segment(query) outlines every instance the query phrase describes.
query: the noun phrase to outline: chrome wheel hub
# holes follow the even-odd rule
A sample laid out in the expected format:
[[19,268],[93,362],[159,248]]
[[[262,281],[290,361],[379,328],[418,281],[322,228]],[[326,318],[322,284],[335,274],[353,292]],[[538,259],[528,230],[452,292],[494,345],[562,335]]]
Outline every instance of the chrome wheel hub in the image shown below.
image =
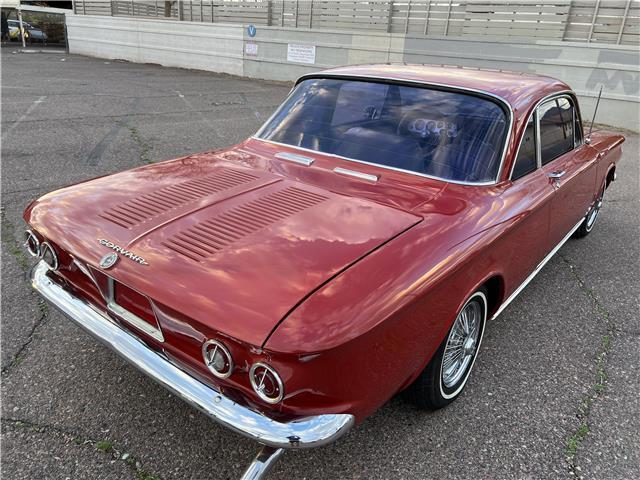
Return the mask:
[[478,301],[472,301],[464,307],[456,319],[452,328],[444,351],[442,369],[442,381],[445,387],[450,388],[454,387],[463,377],[469,366],[475,357],[481,328],[482,318],[482,307]]
[[463,349],[464,350],[464,354],[468,356],[473,354],[475,351],[475,341],[472,337],[468,337],[465,341]]
[[604,192],[603,192],[592,208],[588,214],[586,219],[586,223],[587,231],[590,231],[595,223],[600,210],[603,204],[603,196]]

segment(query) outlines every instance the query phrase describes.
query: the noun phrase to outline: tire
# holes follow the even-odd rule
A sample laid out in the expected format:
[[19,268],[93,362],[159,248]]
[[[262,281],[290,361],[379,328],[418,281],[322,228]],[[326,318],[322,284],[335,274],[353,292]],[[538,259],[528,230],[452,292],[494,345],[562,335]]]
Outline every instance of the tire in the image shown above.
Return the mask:
[[584,238],[593,230],[604,200],[605,187],[603,186],[599,195],[597,199],[592,206],[589,211],[585,216],[583,221],[579,227],[574,234],[574,238]]
[[[451,328],[434,356],[419,376],[409,388],[408,393],[412,401],[420,408],[428,410],[434,410],[444,407],[454,401],[462,392],[472,370],[481,344],[487,317],[487,292],[483,287],[470,296],[458,314]],[[470,333],[465,333],[464,316],[472,322],[475,317],[474,329],[466,328]],[[453,353],[459,351],[463,359],[452,363]],[[472,349],[472,353],[467,353]]]

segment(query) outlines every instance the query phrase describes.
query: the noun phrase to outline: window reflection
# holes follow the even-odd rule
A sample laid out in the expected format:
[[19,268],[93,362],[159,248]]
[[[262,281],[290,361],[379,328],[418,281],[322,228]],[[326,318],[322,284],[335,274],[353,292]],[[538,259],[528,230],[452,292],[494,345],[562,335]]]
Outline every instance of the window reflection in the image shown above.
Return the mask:
[[274,116],[259,133],[259,138],[376,164],[415,172],[449,180],[469,182],[486,182],[495,180],[498,173],[503,145],[507,130],[507,119],[502,108],[493,101],[469,94],[392,84],[333,79],[309,79],[300,83]]

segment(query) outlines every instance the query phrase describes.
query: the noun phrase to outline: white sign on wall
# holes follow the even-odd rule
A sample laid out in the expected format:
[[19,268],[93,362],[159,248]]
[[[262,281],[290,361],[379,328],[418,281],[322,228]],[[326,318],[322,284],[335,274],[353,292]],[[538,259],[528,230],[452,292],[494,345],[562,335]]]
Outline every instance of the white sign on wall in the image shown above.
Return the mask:
[[316,49],[316,45],[310,45],[288,44],[287,53],[287,61],[292,62],[311,64],[315,64]]
[[258,54],[258,44],[254,42],[246,42],[245,45],[245,55],[250,56],[257,56]]

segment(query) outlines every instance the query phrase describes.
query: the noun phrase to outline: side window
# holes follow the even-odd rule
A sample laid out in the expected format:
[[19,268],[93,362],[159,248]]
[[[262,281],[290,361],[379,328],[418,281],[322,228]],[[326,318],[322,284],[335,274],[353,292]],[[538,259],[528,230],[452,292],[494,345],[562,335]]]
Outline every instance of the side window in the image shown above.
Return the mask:
[[567,152],[573,149],[575,144],[574,131],[574,119],[575,115],[574,108],[570,101],[565,97],[551,100],[538,107],[538,111],[541,145],[541,161],[543,165],[548,163]]
[[512,174],[512,180],[516,180],[537,169],[536,150],[535,125],[534,116],[531,116],[524,132],[515,163]]

